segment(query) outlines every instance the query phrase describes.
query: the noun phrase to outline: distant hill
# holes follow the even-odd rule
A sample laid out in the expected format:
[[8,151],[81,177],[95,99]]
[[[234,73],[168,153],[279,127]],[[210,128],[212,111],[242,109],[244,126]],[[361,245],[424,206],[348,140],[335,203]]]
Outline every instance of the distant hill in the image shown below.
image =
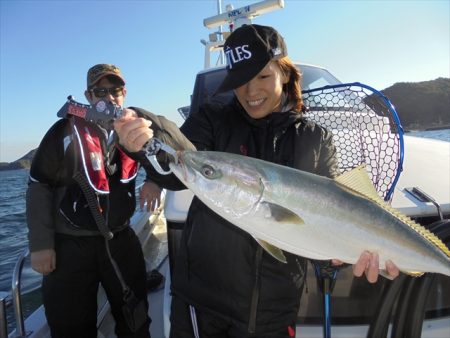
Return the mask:
[[[381,91],[388,97],[394,105],[399,115],[402,124],[405,130],[422,130],[436,128],[450,128],[450,78],[438,78],[435,80],[409,83],[407,82],[400,82]],[[0,170],[29,169],[36,150],[35,148],[21,158],[11,163],[0,162]]]
[[30,169],[32,160],[34,156],[37,149],[33,150],[29,151],[26,155],[19,159],[13,162],[9,163],[4,162],[0,162],[0,171],[5,170],[29,169]]
[[421,82],[409,83],[403,82],[394,84],[394,85],[383,90],[382,93],[388,97],[395,107],[398,113],[401,122],[405,130],[422,130],[439,127],[450,127],[450,78],[438,78],[435,80]]

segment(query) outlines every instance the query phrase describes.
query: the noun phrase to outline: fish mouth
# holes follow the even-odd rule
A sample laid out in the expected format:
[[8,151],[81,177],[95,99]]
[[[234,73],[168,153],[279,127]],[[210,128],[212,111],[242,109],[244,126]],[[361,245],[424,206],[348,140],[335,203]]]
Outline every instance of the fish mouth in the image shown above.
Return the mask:
[[180,150],[176,152],[177,158],[177,160],[169,163],[169,166],[173,174],[178,177],[178,178],[184,182],[186,182],[188,177],[187,172],[187,167],[183,158],[185,151]]
[[191,183],[195,181],[195,172],[199,165],[190,155],[189,157],[190,151],[181,150],[177,151],[177,158],[178,156],[177,162],[170,163],[170,168],[171,166],[172,171],[180,180],[186,184]]
[[181,174],[185,182],[186,180],[187,182],[187,168],[182,158],[180,157],[179,156],[178,163],[178,164],[181,169]]

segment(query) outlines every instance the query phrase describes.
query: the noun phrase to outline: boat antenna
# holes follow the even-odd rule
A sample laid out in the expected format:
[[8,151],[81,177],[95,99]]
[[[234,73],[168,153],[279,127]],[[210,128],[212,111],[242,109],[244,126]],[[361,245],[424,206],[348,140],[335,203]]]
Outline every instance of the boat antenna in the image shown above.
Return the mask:
[[[279,9],[284,8],[284,0],[266,0],[236,9],[230,4],[226,6],[226,11],[222,14],[222,5],[221,0],[217,0],[218,8],[218,15],[217,15],[204,19],[203,23],[205,27],[211,29],[219,26],[219,30],[210,34],[208,41],[202,39],[201,42],[205,47],[205,59],[204,68],[206,69],[211,68],[210,56],[212,52],[220,52],[219,65],[225,65],[225,59],[223,53],[223,45],[224,41],[231,33],[235,29],[245,24],[251,24],[254,17]],[[229,31],[224,32],[222,26],[227,24]]]
[[[218,12],[218,16],[222,14],[222,0],[217,0],[217,4],[218,8],[217,7]],[[225,57],[223,49],[221,49],[220,54],[220,64],[225,64]],[[223,26],[221,25],[220,24],[218,33],[221,41],[223,41]]]

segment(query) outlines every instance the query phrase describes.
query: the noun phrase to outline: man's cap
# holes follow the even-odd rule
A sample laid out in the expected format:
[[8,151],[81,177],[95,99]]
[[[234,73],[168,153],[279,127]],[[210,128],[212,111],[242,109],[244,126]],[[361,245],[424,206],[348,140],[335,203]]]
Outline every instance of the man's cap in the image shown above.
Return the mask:
[[232,32],[225,42],[223,47],[227,62],[227,75],[217,90],[216,94],[240,87],[249,81],[254,77],[272,60],[278,59],[287,56],[287,48],[281,35],[273,27],[252,24],[250,25],[244,25]]
[[91,88],[92,87],[103,77],[107,75],[113,75],[120,79],[122,81],[123,85],[125,85],[125,81],[122,74],[120,70],[117,66],[110,64],[97,64],[89,69],[87,75],[87,88]]

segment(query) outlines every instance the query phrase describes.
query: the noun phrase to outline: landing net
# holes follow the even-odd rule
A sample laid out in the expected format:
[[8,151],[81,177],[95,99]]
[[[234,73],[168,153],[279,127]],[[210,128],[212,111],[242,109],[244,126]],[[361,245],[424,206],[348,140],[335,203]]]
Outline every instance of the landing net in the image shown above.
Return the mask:
[[338,162],[341,172],[346,172],[359,165],[364,164],[375,187],[382,198],[389,201],[402,169],[403,157],[403,134],[399,119],[394,107],[391,103],[383,94],[368,86],[360,83],[351,83],[323,87],[311,90],[303,91],[303,99],[307,109],[305,116],[332,132],[334,144],[337,149]]

